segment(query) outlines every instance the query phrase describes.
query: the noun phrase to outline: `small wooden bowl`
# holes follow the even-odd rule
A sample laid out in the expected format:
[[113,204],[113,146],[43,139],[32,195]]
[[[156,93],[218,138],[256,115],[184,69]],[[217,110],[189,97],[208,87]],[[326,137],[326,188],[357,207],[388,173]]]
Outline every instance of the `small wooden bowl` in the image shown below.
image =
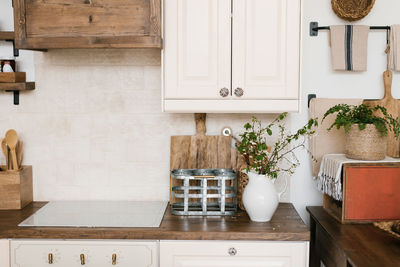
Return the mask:
[[337,16],[345,20],[350,21],[356,21],[361,19],[368,15],[372,9],[375,3],[375,0],[331,0],[332,6],[333,11],[335,12]]

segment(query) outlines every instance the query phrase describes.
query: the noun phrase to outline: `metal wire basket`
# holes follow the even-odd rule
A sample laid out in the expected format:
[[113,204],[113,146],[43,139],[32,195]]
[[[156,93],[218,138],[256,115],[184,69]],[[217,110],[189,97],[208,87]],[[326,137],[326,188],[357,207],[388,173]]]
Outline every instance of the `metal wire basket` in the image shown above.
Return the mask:
[[236,172],[230,169],[180,169],[171,171],[171,185],[178,185],[171,188],[171,193],[177,202],[171,204],[172,210],[172,214],[177,215],[205,215],[209,216],[232,215],[236,213],[237,209],[237,177]]

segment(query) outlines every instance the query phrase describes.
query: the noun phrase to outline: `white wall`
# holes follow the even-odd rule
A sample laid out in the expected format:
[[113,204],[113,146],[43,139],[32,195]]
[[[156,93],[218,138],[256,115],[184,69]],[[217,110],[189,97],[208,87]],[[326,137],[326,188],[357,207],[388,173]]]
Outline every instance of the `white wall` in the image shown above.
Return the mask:
[[[299,114],[292,116],[292,127],[298,127],[307,120],[308,116],[306,99],[308,94],[315,93],[318,97],[329,98],[359,98],[366,99],[382,98],[384,93],[382,75],[386,67],[386,56],[384,52],[386,45],[386,31],[371,31],[369,37],[368,60],[368,71],[360,73],[334,72],[331,67],[330,50],[328,43],[328,31],[321,31],[318,37],[309,37],[309,23],[316,20],[322,26],[341,24],[347,24],[333,13],[329,0],[303,0],[303,16],[302,57],[302,72],[301,77],[302,81],[303,111]],[[311,178],[311,168],[307,161],[308,157],[304,151],[301,155],[303,164],[292,178],[291,191],[291,200],[303,218],[308,221],[308,217],[304,207],[310,205],[321,205],[322,201],[320,192],[316,191],[314,182]],[[384,1],[376,1],[374,8],[368,16],[355,24],[374,25],[385,25],[400,24],[399,12],[400,8],[400,0],[386,0]],[[394,76],[392,92],[394,97],[400,98],[400,76],[397,72]]]
[[[36,91],[21,93],[19,106],[13,106],[12,93],[0,93],[0,134],[4,135],[6,129],[13,128],[17,130],[24,142],[25,153],[24,164],[33,165],[34,179],[34,200],[76,200],[83,199],[96,200],[100,199],[117,200],[169,199],[169,143],[171,135],[195,134],[194,114],[169,114],[161,113],[161,50],[157,49],[78,49],[76,50],[51,50],[45,53],[25,52],[35,55],[34,59],[18,58],[18,63],[28,66],[34,66],[35,73]],[[207,119],[207,134],[219,134],[224,126],[231,126],[237,135],[245,123],[250,119],[251,115],[214,115],[210,114]],[[1,2],[1,10],[11,13],[12,9],[7,3]],[[269,121],[272,115],[266,115],[259,117],[265,121]],[[289,188],[282,200],[289,201]],[[6,20],[10,25],[11,16],[5,16]],[[3,164],[4,158],[0,157]]]
[[[160,51],[150,50],[52,50],[46,53],[21,52],[22,57],[18,58],[22,71],[27,71],[28,78],[37,82],[35,91],[20,95],[21,106],[12,106],[12,94],[0,92],[0,135],[10,128],[18,129],[26,143],[25,152],[25,163],[34,165],[34,190],[35,200],[71,199],[167,199],[169,190],[169,135],[194,134],[194,122],[191,114],[174,115],[161,113],[160,86]],[[303,0],[303,40],[302,85],[303,109],[300,114],[291,115],[288,122],[293,129],[301,126],[308,120],[307,94],[315,93],[320,97],[351,98],[379,98],[384,94],[381,75],[385,66],[385,32],[370,32],[368,72],[357,74],[333,72],[330,65],[330,53],[328,43],[328,32],[320,32],[319,37],[308,37],[309,21],[319,21],[321,25],[345,23],[334,15],[330,8],[330,1],[312,0]],[[311,175],[309,159],[306,153],[298,153],[303,163],[291,180],[291,186],[284,199],[293,202],[303,219],[308,220],[305,205],[321,205],[321,194],[316,191]],[[360,22],[371,25],[382,25],[399,23],[400,0],[377,1],[370,16]],[[237,135],[244,123],[252,115],[221,115],[209,114],[207,126],[209,134],[218,134],[223,126],[230,125]],[[11,0],[0,2],[0,30],[12,30]],[[400,98],[398,75],[394,75],[393,94]],[[0,42],[0,55],[12,55],[12,49]],[[261,119],[268,122],[272,115],[262,115]]]

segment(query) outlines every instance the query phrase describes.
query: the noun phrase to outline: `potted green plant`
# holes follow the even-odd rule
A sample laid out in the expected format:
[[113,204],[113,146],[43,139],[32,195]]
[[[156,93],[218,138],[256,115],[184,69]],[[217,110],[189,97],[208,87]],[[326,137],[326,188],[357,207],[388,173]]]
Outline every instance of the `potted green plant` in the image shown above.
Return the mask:
[[385,159],[387,147],[387,136],[389,131],[393,132],[397,139],[399,136],[399,122],[397,117],[396,119],[390,114],[388,114],[386,108],[379,106],[371,107],[363,104],[355,106],[344,104],[340,104],[332,107],[324,113],[323,122],[330,114],[336,114],[335,120],[328,129],[329,131],[335,127],[339,130],[342,126],[345,129],[346,137],[345,149],[346,157],[359,160],[380,160]]
[[251,122],[244,124],[244,130],[236,145],[238,151],[244,158],[247,164],[245,171],[249,178],[249,182],[244,191],[242,197],[244,206],[252,221],[263,222],[269,221],[273,215],[278,205],[281,193],[277,193],[273,183],[280,173],[293,174],[295,170],[299,165],[299,161],[294,152],[298,149],[302,148],[307,149],[305,143],[307,137],[311,136],[315,133],[314,128],[319,125],[316,119],[310,119],[306,125],[298,130],[294,133],[288,133],[283,122],[288,113],[284,113],[279,116],[271,123],[264,127],[256,117],[252,118]]

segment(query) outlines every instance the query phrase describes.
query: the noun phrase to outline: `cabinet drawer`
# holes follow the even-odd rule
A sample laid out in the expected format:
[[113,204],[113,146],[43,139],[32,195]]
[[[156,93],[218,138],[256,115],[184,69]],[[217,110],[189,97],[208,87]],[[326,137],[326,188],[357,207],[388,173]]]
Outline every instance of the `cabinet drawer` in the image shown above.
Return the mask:
[[11,240],[11,267],[42,267],[55,266],[64,267],[83,266],[104,267],[108,266],[139,267],[154,267],[158,266],[158,242],[154,241],[139,241],[135,242],[119,241],[64,241],[60,240],[56,241],[38,240]]
[[308,242],[255,242],[203,241],[190,242],[182,241],[161,241],[160,246],[160,261],[162,267],[233,267],[258,267],[262,266],[287,267],[305,267],[308,265],[307,260]]

